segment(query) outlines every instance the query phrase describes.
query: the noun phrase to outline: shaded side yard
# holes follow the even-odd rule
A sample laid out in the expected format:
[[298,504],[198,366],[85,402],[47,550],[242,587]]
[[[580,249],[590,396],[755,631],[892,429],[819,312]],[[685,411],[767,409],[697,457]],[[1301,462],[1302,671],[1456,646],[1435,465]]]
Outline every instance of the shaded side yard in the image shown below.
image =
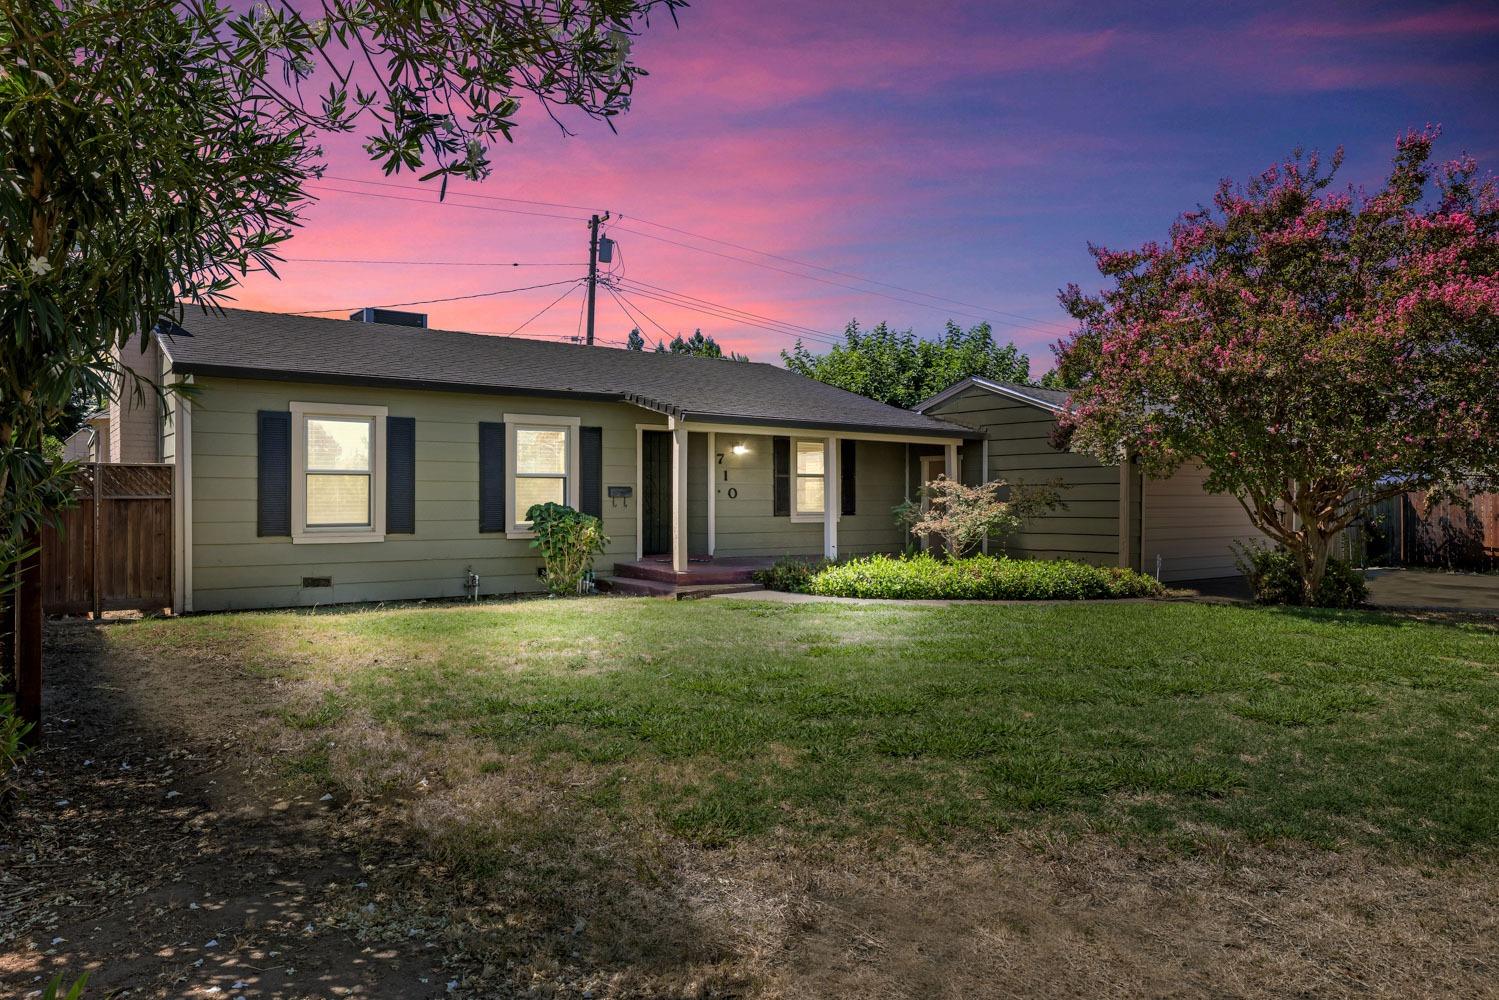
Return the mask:
[[54,725],[17,824],[0,836],[0,977],[21,987],[52,968],[97,966],[96,983],[156,995],[367,995],[710,996],[1481,995],[1499,973],[1499,631],[1488,625],[1196,604],[911,607],[597,600],[228,615],[53,630]]

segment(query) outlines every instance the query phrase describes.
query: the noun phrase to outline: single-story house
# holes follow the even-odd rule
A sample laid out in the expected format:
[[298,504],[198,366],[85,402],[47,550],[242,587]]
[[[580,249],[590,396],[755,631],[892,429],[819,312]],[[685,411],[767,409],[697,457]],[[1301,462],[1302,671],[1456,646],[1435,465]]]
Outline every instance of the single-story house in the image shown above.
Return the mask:
[[162,323],[155,336],[164,380],[191,382],[191,395],[172,394],[171,411],[160,424],[160,456],[174,467],[174,607],[188,611],[535,591],[541,586],[526,511],[538,501],[560,501],[601,517],[611,543],[595,564],[601,578],[633,566],[636,577],[675,579],[701,557],[841,556],[902,549],[907,542],[891,510],[915,491],[917,469],[957,475],[960,450],[985,432],[941,416],[900,409],[799,376],[775,365],[620,350],[428,329],[422,317],[361,311],[346,321],[231,309],[216,314],[191,309],[180,324]]
[[[965,379],[917,405],[915,411],[968,427],[980,436],[962,454],[966,481],[1001,479],[1035,484],[1061,480],[1063,508],[1031,520],[1005,544],[1010,555],[1037,558],[1066,558],[1138,569],[1167,582],[1237,576],[1234,542],[1265,540],[1233,496],[1204,492],[1205,469],[1189,464],[1165,480],[1144,478],[1135,464],[1105,465],[1085,455],[1057,450],[1051,442],[1058,416],[1068,403],[1067,392],[972,378]],[[921,471],[928,480],[935,465]],[[981,467],[973,480],[975,460]]]

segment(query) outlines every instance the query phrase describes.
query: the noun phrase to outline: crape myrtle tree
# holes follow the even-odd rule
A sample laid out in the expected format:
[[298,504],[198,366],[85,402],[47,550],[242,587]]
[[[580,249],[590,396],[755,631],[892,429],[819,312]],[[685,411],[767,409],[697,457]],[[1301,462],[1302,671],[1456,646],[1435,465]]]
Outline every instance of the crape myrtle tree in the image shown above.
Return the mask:
[[1079,328],[1057,347],[1059,380],[1074,387],[1064,423],[1073,447],[1111,463],[1137,454],[1147,474],[1163,477],[1187,461],[1205,465],[1208,490],[1235,496],[1258,529],[1295,556],[1308,604],[1315,598],[1335,536],[1378,501],[1415,489],[1450,495],[1460,486],[1492,490],[1499,472],[1499,190],[1468,156],[1434,166],[1430,155],[1439,130],[1431,127],[1398,138],[1389,179],[1376,192],[1332,187],[1342,151],[1327,164],[1299,152],[1243,185],[1223,181],[1211,205],[1181,215],[1165,241],[1126,251],[1091,248],[1099,270],[1111,283],[1097,296],[1070,285],[1059,297]]
[[72,399],[125,391],[113,381],[111,350],[145,336],[158,320],[191,304],[213,307],[249,270],[274,269],[276,247],[292,234],[307,203],[303,184],[320,169],[319,134],[363,130],[368,155],[388,172],[412,171],[442,187],[453,177],[479,181],[491,173],[490,146],[512,138],[523,101],[538,105],[554,118],[567,107],[607,122],[627,109],[641,70],[630,61],[631,40],[657,12],[673,15],[684,0],[335,0],[220,4],[214,0],[0,0],[0,456],[0,586],[10,586],[40,524],[66,499],[64,470],[42,447]]
[[912,330],[896,331],[883,322],[865,331],[855,319],[846,326],[843,343],[834,344],[826,354],[814,354],[799,339],[790,351],[781,351],[782,362],[791,371],[889,404],[909,408],[966,377],[981,376],[1001,381],[1027,383],[1029,376],[1029,359],[1011,343],[997,344],[988,322],[965,330],[949,320],[942,337],[931,340],[919,338]]

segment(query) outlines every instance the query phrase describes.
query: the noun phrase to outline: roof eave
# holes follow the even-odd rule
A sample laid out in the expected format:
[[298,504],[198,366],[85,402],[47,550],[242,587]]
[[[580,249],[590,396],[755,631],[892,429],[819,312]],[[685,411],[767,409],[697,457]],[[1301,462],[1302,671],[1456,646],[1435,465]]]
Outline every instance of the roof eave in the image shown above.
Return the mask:
[[695,412],[683,416],[684,421],[693,422],[775,427],[790,429],[844,431],[853,433],[905,435],[930,438],[939,437],[979,440],[987,437],[983,431],[942,422],[942,425],[924,427],[857,423],[844,421],[806,420]]
[[180,374],[256,380],[348,385],[490,395],[528,396],[546,398],[580,398],[598,401],[625,402],[624,395],[620,393],[458,383],[442,380],[401,379],[316,372],[291,371],[226,365],[173,362],[172,372]]
[[1023,393],[1008,386],[1003,385],[975,376],[970,376],[919,403],[912,408],[915,412],[924,413],[930,408],[940,404],[971,388],[978,388],[1019,401],[1054,414],[1061,414],[1065,408],[1047,401]]

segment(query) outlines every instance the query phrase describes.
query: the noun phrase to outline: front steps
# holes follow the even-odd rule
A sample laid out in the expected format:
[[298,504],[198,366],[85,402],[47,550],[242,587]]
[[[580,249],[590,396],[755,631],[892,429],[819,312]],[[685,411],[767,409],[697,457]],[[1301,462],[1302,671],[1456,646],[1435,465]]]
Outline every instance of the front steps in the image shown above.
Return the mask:
[[600,578],[594,582],[600,591],[620,595],[689,599],[722,593],[743,592],[761,589],[753,581],[753,572],[772,564],[771,559],[732,559],[718,560],[702,557],[690,561],[687,569],[680,573],[675,572],[668,561],[658,558],[616,563],[614,575]]

